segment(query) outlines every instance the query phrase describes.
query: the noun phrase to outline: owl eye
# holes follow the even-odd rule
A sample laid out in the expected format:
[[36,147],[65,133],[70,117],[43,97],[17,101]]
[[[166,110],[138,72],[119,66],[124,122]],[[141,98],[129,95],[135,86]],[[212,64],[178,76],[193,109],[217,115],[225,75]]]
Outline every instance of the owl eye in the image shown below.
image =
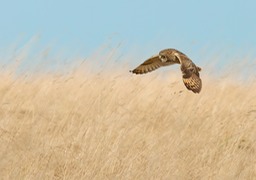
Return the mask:
[[160,56],[161,59],[165,59],[167,57],[163,55]]
[[165,55],[161,55],[159,56],[162,62],[166,62],[167,61],[167,57]]

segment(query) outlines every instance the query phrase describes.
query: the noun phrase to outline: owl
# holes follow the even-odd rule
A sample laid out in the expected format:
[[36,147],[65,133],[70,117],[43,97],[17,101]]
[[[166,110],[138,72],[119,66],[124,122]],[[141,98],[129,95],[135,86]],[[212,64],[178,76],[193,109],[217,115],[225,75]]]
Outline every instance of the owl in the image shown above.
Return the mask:
[[199,72],[201,71],[201,68],[195,65],[190,58],[189,58],[183,53],[175,49],[165,49],[161,51],[160,51],[158,55],[153,56],[141,64],[136,68],[135,69],[130,71],[131,72],[137,74],[144,74],[155,70],[161,67],[176,64],[180,64],[180,70],[181,68],[183,82],[187,89],[190,90],[195,93],[199,93],[201,91],[202,85],[202,79],[201,81]]

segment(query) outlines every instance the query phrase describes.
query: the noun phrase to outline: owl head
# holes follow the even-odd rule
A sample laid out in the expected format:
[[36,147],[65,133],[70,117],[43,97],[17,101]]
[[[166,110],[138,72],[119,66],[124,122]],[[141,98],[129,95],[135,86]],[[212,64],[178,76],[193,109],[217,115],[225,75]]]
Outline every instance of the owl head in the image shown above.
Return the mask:
[[164,51],[160,51],[159,54],[159,58],[162,62],[173,61],[175,60],[175,56],[171,53],[170,54],[168,50],[162,50]]

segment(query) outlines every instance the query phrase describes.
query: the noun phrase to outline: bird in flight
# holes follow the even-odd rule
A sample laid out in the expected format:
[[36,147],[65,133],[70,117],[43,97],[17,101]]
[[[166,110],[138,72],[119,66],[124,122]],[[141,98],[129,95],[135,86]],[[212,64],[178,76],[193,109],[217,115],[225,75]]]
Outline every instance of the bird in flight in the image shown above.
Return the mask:
[[145,61],[136,68],[130,72],[137,74],[144,74],[155,70],[163,66],[166,66],[176,64],[180,64],[180,68],[182,73],[183,82],[187,89],[193,91],[194,93],[198,93],[201,91],[202,85],[202,80],[201,82],[199,71],[201,71],[201,68],[197,66],[193,63],[191,59],[189,59],[186,55],[179,51],[175,49],[166,49],[161,51],[160,51],[158,55],[153,56]]

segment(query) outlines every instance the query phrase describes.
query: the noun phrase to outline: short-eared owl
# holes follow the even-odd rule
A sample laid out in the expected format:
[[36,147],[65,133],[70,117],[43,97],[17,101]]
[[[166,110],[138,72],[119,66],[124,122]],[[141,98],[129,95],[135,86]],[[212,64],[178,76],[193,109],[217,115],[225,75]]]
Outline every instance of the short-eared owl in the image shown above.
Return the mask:
[[202,86],[202,82],[200,78],[199,71],[202,69],[193,63],[191,59],[189,59],[186,55],[179,51],[174,49],[166,49],[161,51],[160,51],[158,55],[152,56],[152,57],[148,59],[136,68],[130,72],[137,74],[144,74],[152,71],[162,66],[166,66],[174,64],[181,64],[180,68],[182,72],[183,81],[188,90],[190,90],[194,92],[195,93],[199,93],[201,90]]

